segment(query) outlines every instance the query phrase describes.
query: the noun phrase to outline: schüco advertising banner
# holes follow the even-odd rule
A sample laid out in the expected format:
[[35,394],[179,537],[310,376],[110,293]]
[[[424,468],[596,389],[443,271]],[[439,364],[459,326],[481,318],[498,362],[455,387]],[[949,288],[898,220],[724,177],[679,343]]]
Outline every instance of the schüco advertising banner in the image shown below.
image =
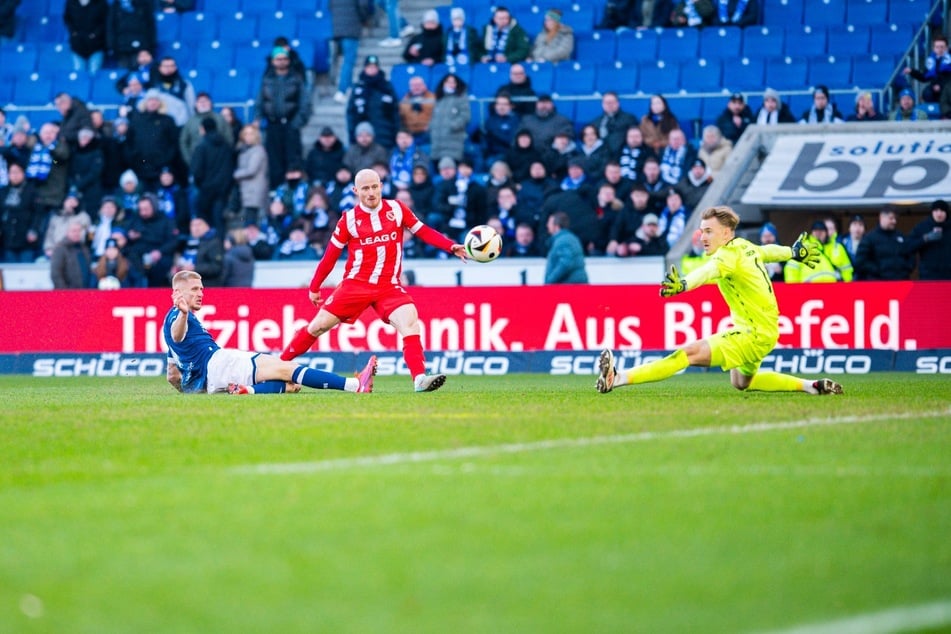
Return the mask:
[[[730,322],[727,308],[715,287],[706,287],[664,301],[655,286],[535,286],[495,288],[411,288],[421,315],[424,347],[429,351],[584,351],[610,347],[616,350],[669,350],[722,329]],[[851,349],[912,350],[951,348],[951,282],[861,283],[775,286],[780,308],[780,348],[831,350]],[[171,304],[169,290],[0,292],[0,309],[5,318],[0,331],[0,353],[162,353],[162,321]],[[200,318],[221,345],[259,351],[278,351],[315,312],[303,289],[258,290],[208,288]],[[340,326],[318,340],[314,352],[398,351],[400,347],[396,332],[368,310],[356,324]]]
[[791,135],[778,138],[766,159],[742,197],[742,203],[766,206],[807,207],[843,205],[853,207],[857,199],[868,205],[907,201],[927,202],[951,197],[951,131],[927,133],[895,133]]

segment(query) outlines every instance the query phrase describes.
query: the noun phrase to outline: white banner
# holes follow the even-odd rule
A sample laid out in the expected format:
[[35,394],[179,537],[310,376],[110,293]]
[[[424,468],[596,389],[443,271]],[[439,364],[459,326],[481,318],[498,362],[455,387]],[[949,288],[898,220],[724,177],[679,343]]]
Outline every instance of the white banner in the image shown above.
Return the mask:
[[790,135],[779,138],[741,199],[746,204],[791,207],[918,202],[929,202],[938,198],[951,199],[951,131],[930,133],[894,133]]

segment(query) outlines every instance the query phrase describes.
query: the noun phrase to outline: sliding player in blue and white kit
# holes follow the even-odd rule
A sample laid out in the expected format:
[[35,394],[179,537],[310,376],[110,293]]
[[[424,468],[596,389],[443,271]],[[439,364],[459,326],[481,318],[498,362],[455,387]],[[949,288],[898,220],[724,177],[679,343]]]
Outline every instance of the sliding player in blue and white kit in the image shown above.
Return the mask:
[[221,348],[193,314],[201,308],[203,300],[203,288],[201,275],[193,271],[179,271],[173,278],[172,306],[165,318],[163,331],[169,354],[167,379],[180,392],[227,392],[235,394],[276,393],[298,390],[300,385],[316,389],[333,389],[354,392],[372,392],[373,380],[377,365],[376,357],[372,356],[367,365],[354,379],[284,361],[273,355]]
[[818,246],[803,233],[791,247],[774,244],[758,246],[734,234],[740,218],[729,206],[717,206],[704,210],[700,226],[701,238],[708,261],[682,278],[674,265],[661,286],[660,294],[665,298],[694,289],[704,284],[715,282],[730,309],[733,327],[687,345],[664,358],[627,370],[617,371],[611,349],[601,352],[596,389],[603,394],[618,387],[663,380],[690,366],[709,367],[718,366],[731,372],[731,384],[737,389],[777,392],[805,392],[811,394],[842,394],[842,387],[830,379],[809,380],[781,373],[760,371],[760,363],[775,347],[779,338],[778,320],[779,308],[765,263],[794,260],[813,267],[820,257]]

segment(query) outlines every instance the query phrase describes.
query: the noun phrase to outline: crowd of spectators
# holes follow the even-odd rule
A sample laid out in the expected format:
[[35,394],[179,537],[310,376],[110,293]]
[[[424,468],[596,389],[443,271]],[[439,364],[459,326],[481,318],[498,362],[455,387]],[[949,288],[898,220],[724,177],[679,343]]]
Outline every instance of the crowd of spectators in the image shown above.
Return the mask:
[[[614,91],[601,95],[601,113],[589,121],[573,121],[559,112],[551,95],[535,93],[525,61],[556,61],[570,57],[574,37],[557,9],[546,11],[542,30],[533,40],[505,7],[497,7],[481,34],[466,24],[464,10],[453,8],[451,28],[444,30],[435,11],[425,12],[420,31],[408,41],[403,57],[419,63],[508,61],[510,81],[499,88],[482,124],[473,129],[466,81],[450,71],[431,89],[419,75],[398,87],[389,82],[376,55],[367,56],[355,82],[345,88],[347,135],[344,139],[324,126],[311,148],[301,146],[301,131],[310,116],[309,87],[304,64],[284,37],[275,42],[262,73],[251,121],[246,125],[229,109],[215,110],[213,95],[194,87],[171,56],[154,59],[154,17],[139,0],[126,0],[106,6],[102,34],[91,17],[99,2],[68,2],[65,15],[76,60],[94,71],[107,49],[126,70],[116,84],[119,115],[111,121],[67,92],[55,97],[60,119],[34,130],[23,116],[10,123],[0,109],[0,256],[5,263],[49,259],[56,287],[89,287],[108,277],[124,286],[165,286],[176,270],[195,268],[209,285],[247,281],[249,264],[262,260],[318,259],[341,210],[353,204],[352,175],[367,167],[379,172],[386,196],[402,199],[431,225],[458,241],[469,226],[492,223],[503,235],[507,257],[540,256],[550,253],[552,229],[570,229],[585,256],[663,255],[681,238],[690,218],[747,125],[799,122],[804,125],[845,121],[825,86],[815,87],[813,105],[797,118],[774,90],[766,89],[757,109],[740,92],[725,98],[723,112],[694,145],[664,95],[652,94],[646,112],[627,112]],[[714,3],[694,0],[678,3],[609,2],[605,18],[618,26],[734,24],[757,20],[757,0]],[[837,247],[829,256],[835,279],[863,279],[875,279],[857,247],[816,229],[815,240]],[[934,228],[900,249],[911,260],[944,244],[943,219]],[[881,121],[868,94],[859,94],[850,121]],[[917,119],[914,92],[904,90],[892,119]],[[921,78],[938,80],[947,51],[935,37],[934,73]],[[406,257],[439,257],[407,236]],[[163,10],[189,10],[188,3],[167,2]],[[82,239],[75,240],[77,224],[83,226]]]

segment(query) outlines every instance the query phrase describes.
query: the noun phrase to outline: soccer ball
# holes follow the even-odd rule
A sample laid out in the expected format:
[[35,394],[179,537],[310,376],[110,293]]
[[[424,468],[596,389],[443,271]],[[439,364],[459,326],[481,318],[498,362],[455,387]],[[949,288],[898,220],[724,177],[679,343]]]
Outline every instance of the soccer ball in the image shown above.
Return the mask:
[[106,276],[100,279],[98,283],[98,288],[101,290],[117,290],[121,288],[121,283],[119,279],[115,277],[110,275],[111,276]]
[[501,253],[502,245],[502,238],[495,229],[487,225],[478,225],[469,230],[465,237],[464,242],[465,251],[470,258],[478,262],[484,263],[492,261],[498,258]]

